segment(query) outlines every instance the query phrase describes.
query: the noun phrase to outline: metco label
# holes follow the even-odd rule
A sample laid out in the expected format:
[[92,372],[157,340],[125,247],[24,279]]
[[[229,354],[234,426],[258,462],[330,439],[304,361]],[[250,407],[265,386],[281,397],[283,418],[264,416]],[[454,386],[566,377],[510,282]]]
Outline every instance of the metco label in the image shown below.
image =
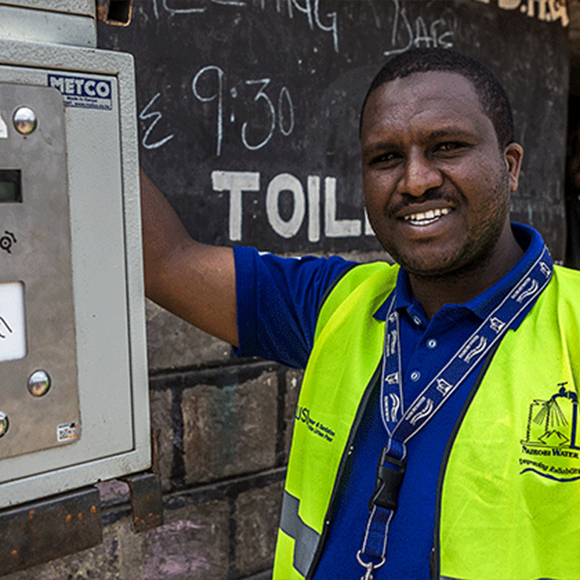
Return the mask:
[[56,89],[63,94],[65,106],[106,110],[112,110],[112,81],[96,78],[48,74],[48,86]]

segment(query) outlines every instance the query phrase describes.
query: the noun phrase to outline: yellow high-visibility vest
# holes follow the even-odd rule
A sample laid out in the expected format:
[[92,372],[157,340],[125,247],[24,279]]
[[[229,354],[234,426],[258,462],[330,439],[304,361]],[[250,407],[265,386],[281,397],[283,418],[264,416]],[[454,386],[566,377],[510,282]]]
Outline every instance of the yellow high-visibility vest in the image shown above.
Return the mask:
[[[467,580],[580,579],[580,429],[578,413],[580,378],[580,273],[556,266],[553,278],[518,329],[507,331],[480,383],[474,387],[466,412],[458,419],[453,440],[448,445],[447,461],[442,466],[435,526],[434,577]],[[398,267],[380,263],[355,266],[341,278],[325,300],[318,318],[313,348],[304,377],[297,410],[274,567],[274,580],[309,579],[323,547],[329,512],[338,479],[366,401],[380,371],[385,325],[372,316],[395,287]]]

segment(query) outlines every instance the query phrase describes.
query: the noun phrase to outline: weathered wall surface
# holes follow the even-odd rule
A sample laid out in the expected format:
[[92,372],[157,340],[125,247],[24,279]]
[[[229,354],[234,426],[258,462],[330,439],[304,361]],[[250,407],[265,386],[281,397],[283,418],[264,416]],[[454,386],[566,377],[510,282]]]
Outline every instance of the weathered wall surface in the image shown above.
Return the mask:
[[232,360],[230,347],[175,319],[172,315],[149,302],[148,319],[152,427],[157,449],[157,469],[163,485],[165,524],[142,534],[133,534],[127,485],[118,481],[100,484],[105,526],[103,545],[44,565],[5,576],[9,580],[116,579],[129,580],[266,578],[271,567],[293,415],[301,376],[300,372],[258,360]]

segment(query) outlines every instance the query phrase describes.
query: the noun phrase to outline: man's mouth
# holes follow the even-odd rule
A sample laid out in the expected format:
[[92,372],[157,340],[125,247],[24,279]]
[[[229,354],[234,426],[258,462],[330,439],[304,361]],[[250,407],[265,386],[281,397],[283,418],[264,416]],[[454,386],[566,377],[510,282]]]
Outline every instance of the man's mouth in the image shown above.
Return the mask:
[[432,209],[422,212],[406,215],[403,219],[407,222],[414,226],[427,226],[432,224],[451,212],[451,208],[439,208],[437,209]]

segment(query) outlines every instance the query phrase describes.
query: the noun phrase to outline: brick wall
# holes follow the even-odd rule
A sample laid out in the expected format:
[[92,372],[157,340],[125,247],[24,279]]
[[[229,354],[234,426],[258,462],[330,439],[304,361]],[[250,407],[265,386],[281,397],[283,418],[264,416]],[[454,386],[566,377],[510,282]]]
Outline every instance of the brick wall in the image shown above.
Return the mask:
[[[280,505],[294,414],[302,372],[255,359],[235,359],[229,346],[212,338],[149,302],[147,308],[152,424],[158,452],[157,470],[161,477],[167,525],[155,532],[160,537],[168,534],[178,538],[193,537],[193,543],[187,550],[191,560],[197,554],[206,567],[195,570],[197,578],[250,578],[271,571]],[[178,557],[183,553],[176,547],[173,559],[175,567],[190,565],[190,560]],[[184,522],[193,527],[189,531]]]

